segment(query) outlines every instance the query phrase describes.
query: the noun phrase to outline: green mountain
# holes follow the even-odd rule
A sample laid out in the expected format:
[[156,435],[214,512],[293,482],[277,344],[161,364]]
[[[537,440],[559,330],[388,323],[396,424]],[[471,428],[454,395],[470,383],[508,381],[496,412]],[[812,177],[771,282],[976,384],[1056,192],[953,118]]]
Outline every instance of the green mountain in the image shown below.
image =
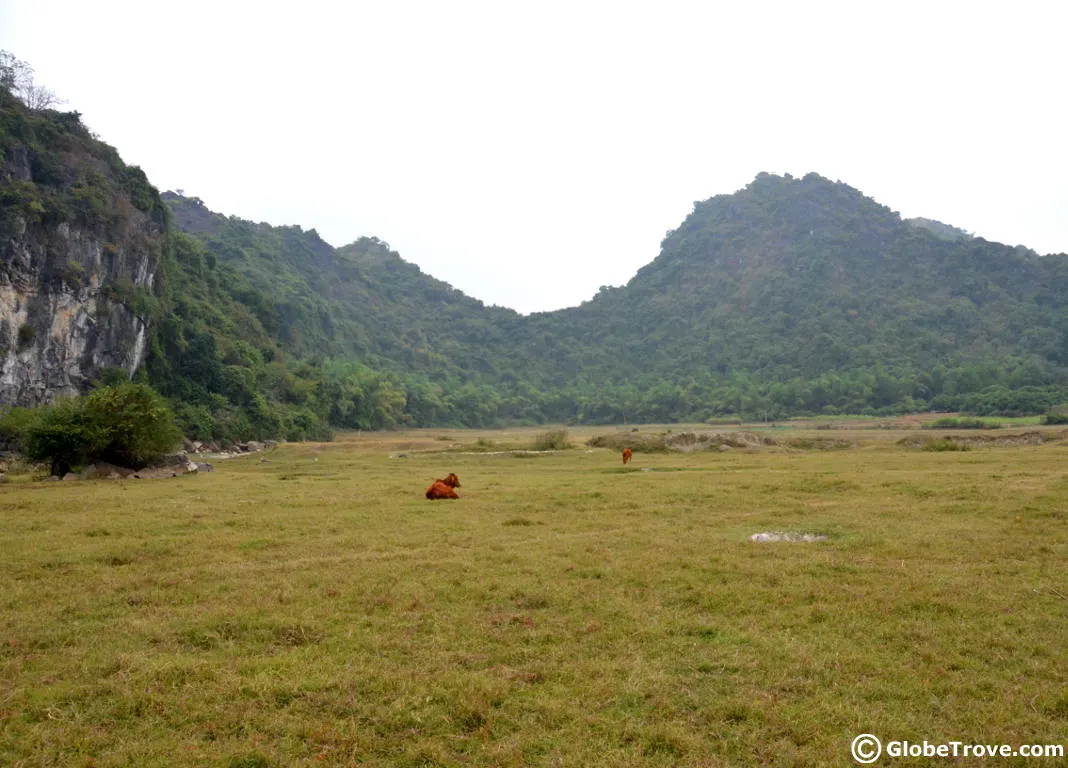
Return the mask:
[[[811,174],[802,179],[761,174],[745,190],[704,201],[662,243],[661,253],[625,287],[609,288],[579,307],[527,317],[479,302],[430,277],[371,237],[335,251],[312,232],[254,224],[209,213],[198,201],[166,195],[177,225],[195,238],[216,263],[232,271],[231,295],[256,311],[262,326],[288,355],[333,370],[356,364],[387,378],[402,408],[386,422],[493,424],[500,421],[621,421],[699,419],[734,413],[773,416],[795,413],[953,408],[1007,412],[1041,411],[1063,397],[1068,345],[1068,256],[1048,256],[916,225],[843,184]],[[376,426],[374,421],[348,422],[317,407],[332,424]]]
[[762,174],[744,190],[698,203],[689,217],[663,240],[661,254],[623,288],[607,290],[579,308],[535,319],[557,344],[598,337],[592,365],[617,377],[635,370],[665,378],[742,375],[765,383],[882,371],[915,372],[911,395],[922,400],[947,392],[945,379],[955,369],[990,364],[1000,371],[986,378],[1043,385],[1064,380],[1068,356],[1068,256],[1047,256],[978,239],[948,239],[902,221],[897,214],[845,185],[811,174],[802,179]]
[[210,212],[199,199],[155,191],[143,174],[85,129],[77,114],[30,108],[4,82],[0,83],[0,405],[31,404],[85,391],[97,383],[131,376],[150,383],[169,399],[186,434],[200,438],[327,437],[333,429],[418,425],[701,420],[729,414],[774,418],[788,414],[963,409],[980,413],[1033,413],[1068,400],[1068,258],[992,243],[932,220],[908,220],[847,186],[812,174],[800,179],[761,174],[743,190],[702,201],[664,240],[659,254],[625,286],[608,288],[578,307],[526,316],[469,297],[418,269],[373,236],[336,249],[308,230],[259,224]]

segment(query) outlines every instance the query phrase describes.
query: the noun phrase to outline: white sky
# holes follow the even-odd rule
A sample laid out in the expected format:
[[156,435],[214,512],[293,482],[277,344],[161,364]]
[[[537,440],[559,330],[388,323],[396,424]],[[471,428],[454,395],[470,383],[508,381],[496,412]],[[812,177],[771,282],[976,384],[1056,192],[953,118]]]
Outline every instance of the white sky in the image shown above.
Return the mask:
[[658,254],[660,239],[690,212],[694,201],[737,190],[762,171],[802,175],[810,171],[846,182],[905,216],[927,216],[1012,245],[1023,244],[1042,253],[1068,251],[1068,65],[1063,54],[1068,4],[1057,2],[815,2],[701,2],[400,0],[275,3],[234,1],[0,0],[0,46],[36,68],[37,82],[51,88],[129,163],[140,165],[159,189],[182,189],[227,216],[314,228],[335,246],[369,234],[387,241],[406,259],[482,301],[530,312],[576,305],[605,285],[620,285]]

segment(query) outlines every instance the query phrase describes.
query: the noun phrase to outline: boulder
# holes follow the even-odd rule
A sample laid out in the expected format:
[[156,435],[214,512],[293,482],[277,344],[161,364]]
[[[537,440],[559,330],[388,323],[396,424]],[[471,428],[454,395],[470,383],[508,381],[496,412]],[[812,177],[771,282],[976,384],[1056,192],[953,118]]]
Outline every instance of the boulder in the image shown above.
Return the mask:
[[777,531],[775,532],[762,532],[754,534],[749,537],[750,541],[759,542],[802,542],[807,543],[824,541],[828,539],[826,534],[799,532],[787,532]]
[[264,450],[264,444],[256,441],[249,441],[246,445],[246,450],[249,452],[259,452]]
[[157,466],[168,467],[174,467],[184,465],[189,463],[188,454],[183,450],[172,454],[163,456],[157,463]]
[[97,462],[86,467],[82,474],[82,479],[97,479],[101,478],[114,479],[124,478],[133,474],[134,470],[113,465],[106,462]]

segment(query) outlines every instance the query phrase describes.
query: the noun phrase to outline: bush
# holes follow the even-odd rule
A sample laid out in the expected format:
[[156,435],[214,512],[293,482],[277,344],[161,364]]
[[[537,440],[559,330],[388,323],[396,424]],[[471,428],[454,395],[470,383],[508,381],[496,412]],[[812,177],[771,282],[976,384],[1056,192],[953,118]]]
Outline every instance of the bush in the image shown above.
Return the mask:
[[27,408],[9,408],[0,415],[0,442],[12,450],[24,451],[26,433],[27,429],[35,422],[39,415],[35,409]]
[[970,451],[972,447],[964,443],[959,443],[949,438],[936,439],[928,440],[923,444],[922,449],[926,451],[942,452],[945,451]]
[[45,209],[40,196],[40,189],[33,182],[9,180],[0,185],[0,206],[4,211],[4,218],[8,218],[9,213],[19,214],[30,222],[39,221]]
[[668,450],[663,434],[654,435],[637,433],[617,433],[608,434],[592,437],[585,443],[589,447],[603,447],[618,451],[628,447],[637,452],[647,453],[654,452],[664,452]]
[[36,417],[26,428],[24,434],[24,449],[29,459],[36,461],[49,461],[51,475],[62,476],[91,458],[107,444],[108,438],[106,431],[100,424],[94,424],[85,410],[83,401],[72,399],[38,409]]
[[533,445],[533,450],[545,451],[552,450],[565,450],[572,447],[567,430],[554,430],[537,435],[534,440]]
[[1043,423],[1047,425],[1063,425],[1068,424],[1068,405],[1062,405],[1050,409],[1048,413],[1044,416]]
[[164,399],[150,387],[144,384],[129,383],[118,386],[104,387],[94,391],[84,399],[84,409],[90,423],[104,430],[107,439],[94,456],[119,465],[140,468],[153,459],[174,449],[180,442],[182,436]]
[[108,387],[113,386],[120,386],[130,381],[130,376],[126,369],[120,366],[107,366],[100,369],[97,379],[93,384],[94,388]]
[[933,429],[999,429],[1002,425],[999,423],[988,422],[980,418],[960,418],[948,417],[939,419],[924,428]]

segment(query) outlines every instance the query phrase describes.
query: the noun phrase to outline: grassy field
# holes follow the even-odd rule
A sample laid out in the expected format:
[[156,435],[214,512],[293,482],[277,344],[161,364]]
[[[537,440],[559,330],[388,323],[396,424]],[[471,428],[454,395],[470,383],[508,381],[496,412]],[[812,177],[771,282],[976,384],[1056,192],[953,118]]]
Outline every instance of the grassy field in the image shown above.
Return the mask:
[[[533,434],[435,430],[345,437],[332,444],[287,444],[267,454],[218,462],[214,473],[155,481],[14,482],[0,485],[0,762],[4,766],[524,766],[799,766],[850,765],[850,740],[867,731],[884,740],[1068,745],[1068,441],[943,453],[905,449],[894,434],[812,431],[812,437],[842,436],[852,447],[836,450],[751,449],[690,453],[638,453],[628,468],[612,450],[582,448],[541,455],[462,452],[465,445],[518,446]],[[814,531],[830,537],[820,543],[754,543],[748,537],[759,531]],[[461,477],[460,501],[427,502],[422,491],[450,471]],[[960,760],[953,765],[1055,765],[1064,760]],[[945,765],[947,760],[913,759],[909,765]],[[576,442],[604,430],[571,431]]]

